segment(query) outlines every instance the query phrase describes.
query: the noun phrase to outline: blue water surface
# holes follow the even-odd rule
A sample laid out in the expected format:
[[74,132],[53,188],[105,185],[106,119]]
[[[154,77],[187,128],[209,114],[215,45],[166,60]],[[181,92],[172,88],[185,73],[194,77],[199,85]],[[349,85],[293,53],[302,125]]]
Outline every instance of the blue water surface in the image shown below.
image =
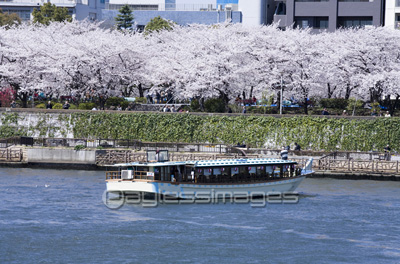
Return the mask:
[[97,171],[56,170],[0,168],[0,263],[286,263],[400,263],[400,182],[357,181],[324,179],[306,179],[297,190],[302,194],[298,204],[270,204],[255,208],[248,204],[227,203],[174,205],[162,204],[152,208],[130,204],[122,206],[119,210],[110,210],[102,203],[102,196],[105,189],[104,172]]

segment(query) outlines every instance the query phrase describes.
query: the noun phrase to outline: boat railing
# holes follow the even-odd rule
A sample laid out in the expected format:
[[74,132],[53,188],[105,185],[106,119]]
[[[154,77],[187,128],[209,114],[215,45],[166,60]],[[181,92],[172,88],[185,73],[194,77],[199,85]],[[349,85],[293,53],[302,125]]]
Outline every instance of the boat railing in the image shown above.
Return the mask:
[[[129,180],[141,180],[150,181],[154,180],[154,174],[150,173],[146,171],[132,171],[132,176],[124,179]],[[106,174],[106,180],[123,180],[121,171],[107,171]]]

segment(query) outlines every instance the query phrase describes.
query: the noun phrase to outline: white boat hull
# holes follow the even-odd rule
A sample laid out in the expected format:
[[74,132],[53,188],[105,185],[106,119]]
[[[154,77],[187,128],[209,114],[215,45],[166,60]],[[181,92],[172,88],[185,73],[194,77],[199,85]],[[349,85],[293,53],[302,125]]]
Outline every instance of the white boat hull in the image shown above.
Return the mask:
[[286,178],[273,181],[256,183],[234,184],[205,184],[183,183],[151,182],[153,181],[141,181],[113,180],[107,181],[107,192],[140,192],[164,195],[185,199],[200,199],[230,197],[262,196],[266,196],[270,193],[278,193],[293,192],[305,177],[305,174],[304,176],[292,178]]

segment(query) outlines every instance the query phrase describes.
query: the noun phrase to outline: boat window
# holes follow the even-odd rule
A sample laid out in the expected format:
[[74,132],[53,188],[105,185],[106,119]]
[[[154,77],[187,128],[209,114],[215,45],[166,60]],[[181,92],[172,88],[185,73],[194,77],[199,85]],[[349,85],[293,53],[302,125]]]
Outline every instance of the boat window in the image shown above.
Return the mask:
[[159,167],[160,174],[162,182],[163,181],[170,181],[171,178],[169,172],[170,174],[169,168],[167,167]]
[[210,168],[205,168],[204,171],[204,175],[211,175],[212,171],[212,169]]
[[249,171],[247,166],[240,166],[239,169],[239,174],[244,175],[248,175],[249,173]]
[[147,167],[137,167],[137,171],[149,171],[149,168]]
[[248,167],[249,174],[250,173],[256,173],[256,167],[254,166],[250,166],[252,167]]
[[213,170],[213,174],[216,175],[220,175],[221,173],[221,168],[214,168]]
[[258,166],[257,169],[257,174],[256,172],[257,176],[265,175],[265,166]]
[[228,175],[229,171],[229,168],[223,167],[221,169],[221,174],[224,175]]
[[160,171],[158,167],[155,167],[153,171],[154,171],[154,179],[157,180],[161,180],[160,173]]
[[231,170],[231,174],[234,175],[239,173],[239,168],[237,167],[232,167]]
[[273,166],[265,166],[267,174],[268,173],[272,173],[274,169],[273,170]]

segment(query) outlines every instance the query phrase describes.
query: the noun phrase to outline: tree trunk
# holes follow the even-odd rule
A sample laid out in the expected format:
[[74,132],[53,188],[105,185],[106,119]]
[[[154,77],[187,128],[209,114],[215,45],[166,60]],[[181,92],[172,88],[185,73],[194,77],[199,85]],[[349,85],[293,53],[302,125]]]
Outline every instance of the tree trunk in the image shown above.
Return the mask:
[[346,88],[345,98],[347,101],[350,97],[352,89],[350,89],[350,85],[351,84],[347,83]]
[[140,82],[138,86],[137,86],[139,93],[139,97],[144,97],[144,91],[143,87],[141,83]]
[[308,115],[308,103],[307,96],[305,96],[304,99],[304,111],[305,115]]
[[229,106],[228,108],[229,102],[229,98],[227,94],[223,92],[220,92],[220,99],[222,99],[224,103],[224,108],[227,113]]
[[277,103],[278,111],[280,111],[280,106],[281,98],[281,94],[279,90],[277,93]]
[[332,97],[333,91],[331,89],[331,84],[329,83],[327,83],[327,94],[328,98],[331,98]]
[[250,95],[249,99],[252,99],[253,95],[253,91],[254,87],[252,86],[251,85],[250,91]]

